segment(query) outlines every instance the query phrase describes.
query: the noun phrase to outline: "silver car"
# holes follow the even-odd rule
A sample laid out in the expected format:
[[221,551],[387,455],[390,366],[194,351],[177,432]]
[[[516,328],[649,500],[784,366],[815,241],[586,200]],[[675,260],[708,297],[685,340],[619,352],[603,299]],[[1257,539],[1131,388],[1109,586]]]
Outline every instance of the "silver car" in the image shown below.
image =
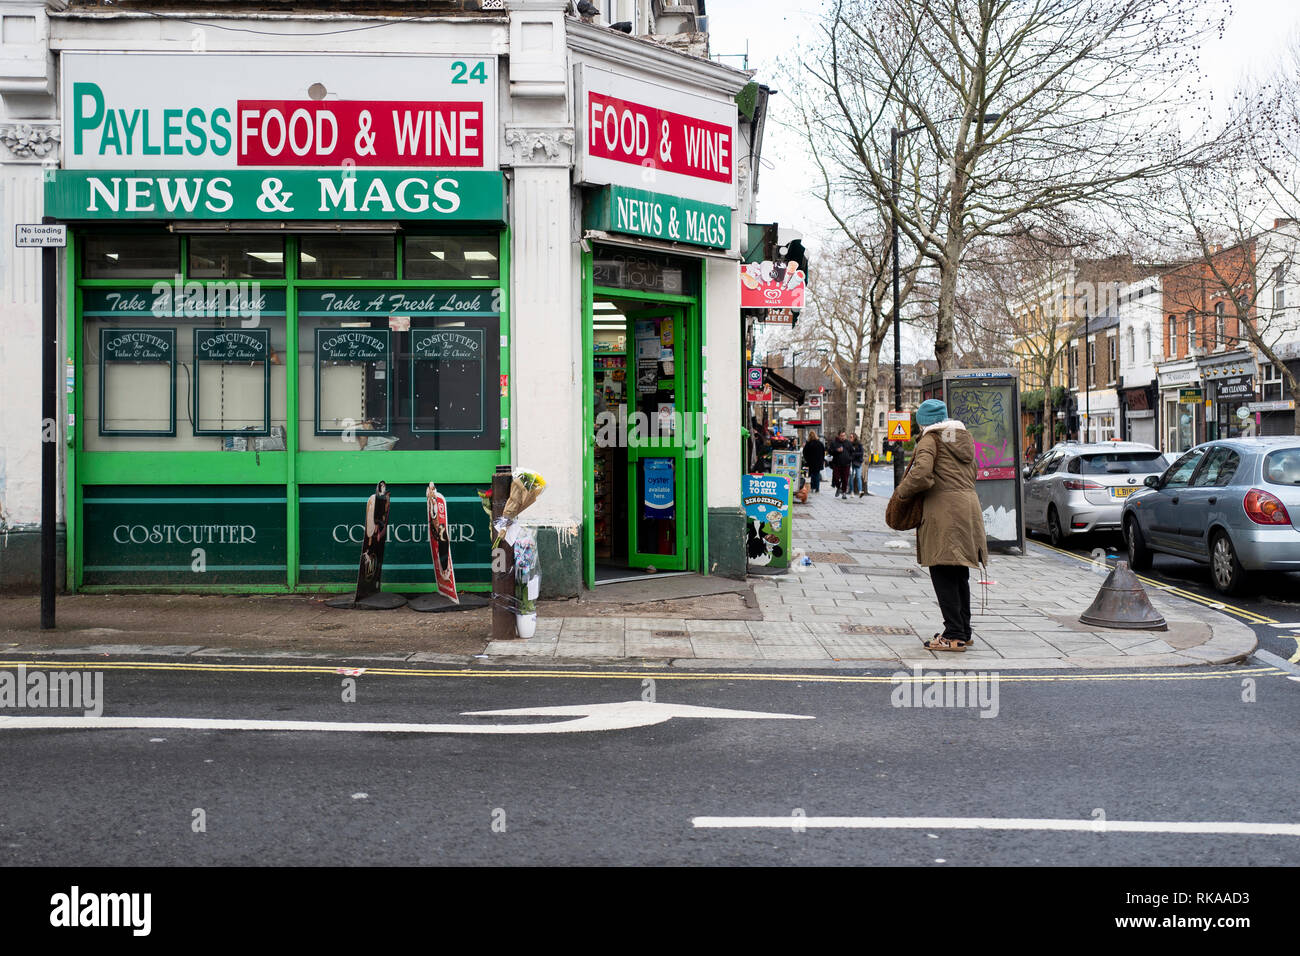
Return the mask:
[[1300,436],[1216,440],[1200,445],[1181,456],[1162,476],[1147,480],[1145,488],[1123,505],[1123,527],[1132,569],[1140,571],[1150,566],[1152,553],[1158,551],[1210,564],[1215,588],[1226,595],[1241,591],[1248,571],[1300,571]]
[[1121,512],[1128,497],[1142,489],[1147,476],[1159,476],[1170,464],[1158,449],[1144,443],[1108,441],[1096,443],[1064,443],[1054,447],[1024,470],[1023,510],[1026,529],[1046,532],[1054,546],[1063,547],[1070,535],[1099,531],[1120,531]]

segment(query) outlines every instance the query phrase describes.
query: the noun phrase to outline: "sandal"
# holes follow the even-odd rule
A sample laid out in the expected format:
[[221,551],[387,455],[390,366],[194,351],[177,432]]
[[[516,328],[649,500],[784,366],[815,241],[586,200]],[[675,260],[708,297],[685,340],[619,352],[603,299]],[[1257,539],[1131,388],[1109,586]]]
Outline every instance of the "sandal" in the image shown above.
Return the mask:
[[936,651],[965,652],[967,646],[964,642],[947,639],[940,634],[936,634],[931,640],[923,642],[923,646],[929,650]]

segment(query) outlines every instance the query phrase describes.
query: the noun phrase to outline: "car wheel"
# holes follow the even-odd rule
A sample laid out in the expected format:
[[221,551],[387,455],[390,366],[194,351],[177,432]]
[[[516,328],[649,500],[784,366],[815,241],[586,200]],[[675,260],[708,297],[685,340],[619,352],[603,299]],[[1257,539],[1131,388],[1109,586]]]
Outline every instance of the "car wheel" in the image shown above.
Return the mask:
[[1225,532],[1217,532],[1213,539],[1211,547],[1211,566],[1213,581],[1216,589],[1226,595],[1238,594],[1242,589],[1245,579],[1245,570],[1237,559],[1230,537]]
[[1125,536],[1127,548],[1129,566],[1132,571],[1137,572],[1148,570],[1152,563],[1152,552],[1148,549],[1136,518],[1130,517],[1125,523]]
[[1051,544],[1055,547],[1065,547],[1068,536],[1061,524],[1057,510],[1052,505],[1048,512],[1048,533]]

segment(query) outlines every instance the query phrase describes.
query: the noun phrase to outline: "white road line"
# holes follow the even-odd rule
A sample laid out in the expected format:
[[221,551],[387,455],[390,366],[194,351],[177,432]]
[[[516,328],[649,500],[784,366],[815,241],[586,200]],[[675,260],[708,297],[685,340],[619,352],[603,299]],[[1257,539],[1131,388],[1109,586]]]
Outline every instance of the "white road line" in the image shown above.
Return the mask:
[[1280,629],[1300,629],[1300,623],[1273,623],[1267,626]]
[[790,815],[782,817],[693,817],[692,824],[695,828],[744,829],[754,828],[799,830],[808,828],[855,829],[1041,830],[1048,831],[1213,834],[1300,836],[1300,824],[1289,823],[1087,820],[1077,819],[894,817],[807,817]]
[[555,716],[575,719],[529,724],[431,724],[418,723],[144,717],[0,716],[0,730],[67,730],[143,729],[384,733],[447,734],[537,734],[605,731],[655,725],[677,718],[768,719],[815,719],[810,716],[748,711],[637,700],[602,704],[521,708],[467,713],[462,716]]

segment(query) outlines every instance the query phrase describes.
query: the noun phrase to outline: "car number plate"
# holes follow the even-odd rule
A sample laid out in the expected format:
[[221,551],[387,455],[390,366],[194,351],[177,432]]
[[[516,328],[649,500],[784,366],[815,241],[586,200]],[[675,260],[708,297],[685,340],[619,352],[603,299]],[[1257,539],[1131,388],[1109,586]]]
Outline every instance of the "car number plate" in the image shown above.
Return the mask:
[[1117,498],[1121,498],[1128,497],[1138,489],[1135,487],[1116,487],[1111,489],[1112,495]]

